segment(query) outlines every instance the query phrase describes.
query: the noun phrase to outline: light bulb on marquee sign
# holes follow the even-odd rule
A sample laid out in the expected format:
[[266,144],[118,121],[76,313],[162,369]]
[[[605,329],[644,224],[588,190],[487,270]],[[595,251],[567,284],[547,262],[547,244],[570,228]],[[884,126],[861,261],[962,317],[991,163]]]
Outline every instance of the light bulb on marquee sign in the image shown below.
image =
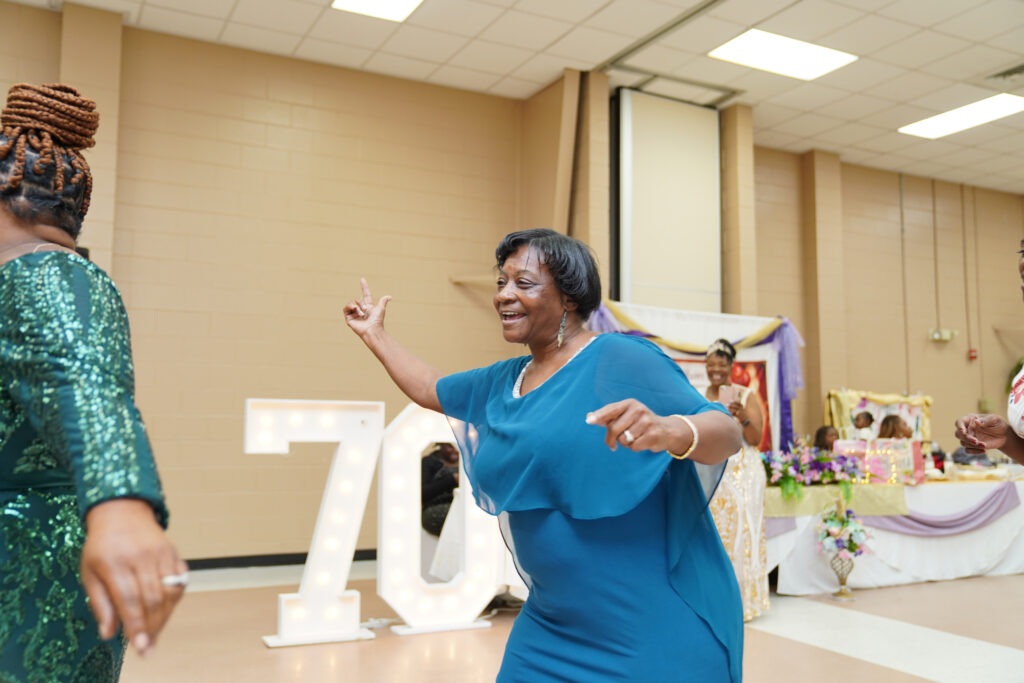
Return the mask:
[[420,464],[422,451],[433,442],[452,442],[452,432],[444,415],[410,404],[387,428],[383,429],[384,405],[378,402],[248,399],[246,416],[245,452],[287,454],[290,442],[339,442],[332,461],[298,593],[278,595],[278,634],[263,638],[269,647],[367,639],[375,637],[371,630],[360,628],[360,594],[354,590],[345,590],[373,472],[383,442],[384,457],[380,469],[378,487],[378,542],[377,591],[406,623],[391,629],[400,635],[490,626],[490,622],[476,619],[494,595],[508,586],[516,593],[525,590],[517,576],[508,576],[509,559],[496,520],[475,506],[467,477],[460,477],[462,487],[449,514],[462,526],[460,537],[472,541],[463,543],[460,570],[449,582],[428,584],[420,576]]

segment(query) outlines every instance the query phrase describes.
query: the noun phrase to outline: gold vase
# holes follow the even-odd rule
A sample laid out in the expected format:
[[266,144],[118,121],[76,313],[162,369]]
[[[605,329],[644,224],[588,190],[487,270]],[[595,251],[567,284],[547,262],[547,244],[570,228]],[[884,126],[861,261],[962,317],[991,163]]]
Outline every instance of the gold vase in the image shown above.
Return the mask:
[[854,566],[854,562],[853,558],[841,558],[837,553],[832,556],[829,563],[831,568],[838,578],[839,584],[839,590],[831,595],[833,599],[843,601],[850,601],[855,599],[852,592],[847,585],[847,578]]

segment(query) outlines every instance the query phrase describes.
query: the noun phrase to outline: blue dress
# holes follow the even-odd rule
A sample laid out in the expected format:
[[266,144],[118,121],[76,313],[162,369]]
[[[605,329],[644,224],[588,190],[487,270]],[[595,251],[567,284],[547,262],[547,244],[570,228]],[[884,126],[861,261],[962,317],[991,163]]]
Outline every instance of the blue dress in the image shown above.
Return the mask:
[[614,401],[635,397],[660,416],[722,410],[693,389],[677,365],[649,341],[624,335],[603,334],[538,388],[516,399],[512,387],[530,357],[522,357],[442,378],[436,388],[444,412],[451,417],[479,506],[498,516],[507,542],[531,593],[510,634],[498,679],[502,683],[562,681],[662,681],[739,682],[741,678],[743,624],[741,600],[732,568],[706,506],[725,464],[707,467],[660,452],[611,451],[604,443],[605,429],[585,424],[585,414]]

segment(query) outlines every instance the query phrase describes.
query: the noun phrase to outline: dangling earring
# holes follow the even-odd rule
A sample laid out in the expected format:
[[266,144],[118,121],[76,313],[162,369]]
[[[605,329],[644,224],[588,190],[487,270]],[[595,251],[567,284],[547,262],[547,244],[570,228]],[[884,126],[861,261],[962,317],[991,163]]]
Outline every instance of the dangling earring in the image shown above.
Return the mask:
[[563,312],[563,314],[558,331],[557,338],[557,345],[559,348],[563,345],[565,334],[567,322],[567,312]]

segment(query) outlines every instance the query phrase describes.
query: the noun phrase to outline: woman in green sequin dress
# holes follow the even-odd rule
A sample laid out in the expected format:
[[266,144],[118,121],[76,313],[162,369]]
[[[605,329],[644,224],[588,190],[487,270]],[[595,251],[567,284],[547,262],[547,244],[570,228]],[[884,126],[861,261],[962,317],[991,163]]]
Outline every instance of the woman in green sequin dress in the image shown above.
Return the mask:
[[181,578],[187,569],[164,534],[167,513],[146,432],[133,399],[133,371],[126,314],[117,289],[103,271],[73,252],[89,200],[92,177],[78,150],[92,146],[98,118],[93,104],[70,87],[17,85],[9,92],[0,134],[0,682],[100,682],[118,679],[126,640],[145,655],[182,593]]

